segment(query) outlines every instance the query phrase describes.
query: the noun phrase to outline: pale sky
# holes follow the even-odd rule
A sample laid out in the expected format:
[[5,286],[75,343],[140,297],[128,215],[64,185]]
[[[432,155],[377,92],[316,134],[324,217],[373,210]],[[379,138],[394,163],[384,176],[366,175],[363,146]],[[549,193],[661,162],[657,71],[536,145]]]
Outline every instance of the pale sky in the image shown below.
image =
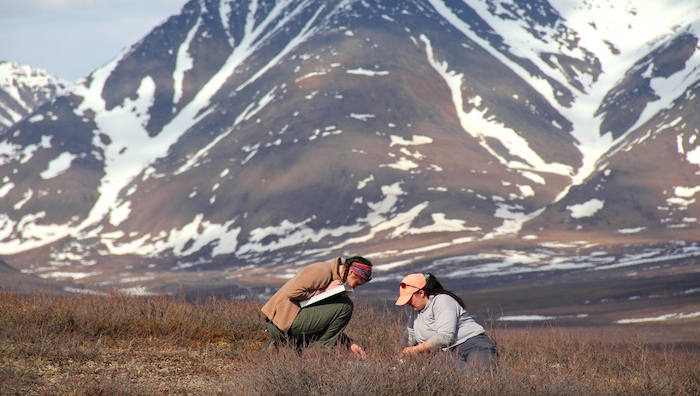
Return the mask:
[[69,82],[74,82],[117,56],[123,48],[127,48],[145,36],[155,27],[174,15],[179,14],[187,0],[0,0],[0,60],[24,64],[43,69]]

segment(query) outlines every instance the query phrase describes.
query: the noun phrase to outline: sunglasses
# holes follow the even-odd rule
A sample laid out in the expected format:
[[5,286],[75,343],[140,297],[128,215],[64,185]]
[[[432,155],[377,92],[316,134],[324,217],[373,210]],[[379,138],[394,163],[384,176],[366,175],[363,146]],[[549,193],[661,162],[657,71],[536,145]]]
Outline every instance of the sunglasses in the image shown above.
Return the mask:
[[400,288],[402,289],[406,289],[406,287],[410,287],[414,288],[418,290],[420,290],[423,288],[419,288],[417,287],[412,285],[408,285],[408,284],[402,282],[401,284],[400,282]]

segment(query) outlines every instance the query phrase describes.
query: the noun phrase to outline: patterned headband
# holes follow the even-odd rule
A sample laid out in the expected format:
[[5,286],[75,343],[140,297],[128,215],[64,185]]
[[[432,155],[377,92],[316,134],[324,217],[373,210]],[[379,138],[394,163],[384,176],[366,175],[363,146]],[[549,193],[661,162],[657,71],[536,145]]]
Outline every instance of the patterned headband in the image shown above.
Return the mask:
[[350,270],[360,277],[366,281],[370,281],[372,279],[371,275],[372,269],[372,267],[370,266],[355,262],[354,261],[351,265]]

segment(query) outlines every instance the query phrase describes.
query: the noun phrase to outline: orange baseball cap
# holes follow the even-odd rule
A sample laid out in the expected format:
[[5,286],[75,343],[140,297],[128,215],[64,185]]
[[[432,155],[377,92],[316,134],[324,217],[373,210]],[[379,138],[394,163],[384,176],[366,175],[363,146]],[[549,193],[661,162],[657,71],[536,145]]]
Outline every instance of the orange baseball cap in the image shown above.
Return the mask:
[[416,274],[411,274],[404,277],[400,284],[400,288],[399,289],[400,295],[395,304],[395,305],[400,306],[407,304],[411,298],[414,293],[422,289],[427,283],[426,279],[424,274],[420,273],[414,273]]

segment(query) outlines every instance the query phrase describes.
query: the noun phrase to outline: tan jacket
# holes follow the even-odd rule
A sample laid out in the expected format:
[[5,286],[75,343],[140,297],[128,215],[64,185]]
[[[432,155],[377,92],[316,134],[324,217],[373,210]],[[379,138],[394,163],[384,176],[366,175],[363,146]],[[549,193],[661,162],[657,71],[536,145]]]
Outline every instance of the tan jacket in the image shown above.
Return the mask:
[[300,310],[299,301],[307,299],[319,293],[323,290],[334,280],[341,280],[343,268],[342,263],[342,259],[339,257],[329,262],[320,262],[312,264],[304,268],[282,286],[270,299],[262,308],[261,310],[281,331],[288,331]]

